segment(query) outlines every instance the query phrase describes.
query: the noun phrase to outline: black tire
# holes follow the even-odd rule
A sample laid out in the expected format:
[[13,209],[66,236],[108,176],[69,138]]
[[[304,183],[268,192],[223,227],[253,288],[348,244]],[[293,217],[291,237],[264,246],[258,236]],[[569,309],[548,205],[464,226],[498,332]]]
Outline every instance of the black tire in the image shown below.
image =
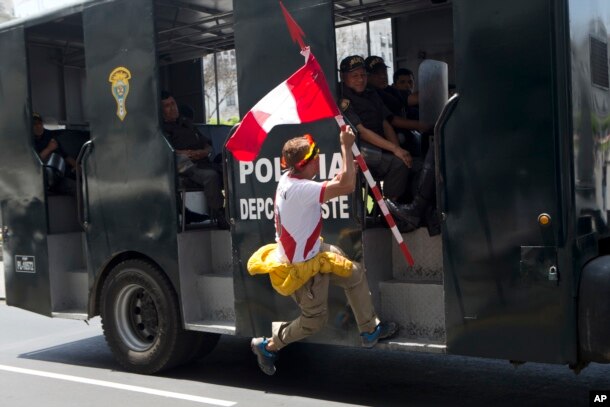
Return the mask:
[[106,340],[116,359],[126,370],[142,374],[151,374],[170,368],[187,361],[192,354],[197,336],[192,332],[185,331],[182,326],[177,296],[169,281],[157,267],[146,261],[133,259],[125,261],[117,265],[111,272],[103,286],[101,300],[101,313],[103,329]]

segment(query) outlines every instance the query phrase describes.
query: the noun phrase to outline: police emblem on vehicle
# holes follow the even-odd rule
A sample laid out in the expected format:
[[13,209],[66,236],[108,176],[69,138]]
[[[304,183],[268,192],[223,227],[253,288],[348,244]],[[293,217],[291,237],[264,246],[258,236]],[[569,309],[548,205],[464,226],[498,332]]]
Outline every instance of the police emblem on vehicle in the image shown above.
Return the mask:
[[111,88],[112,94],[116,101],[117,105],[117,109],[116,114],[122,122],[127,114],[126,105],[126,101],[129,91],[129,79],[131,79],[131,73],[126,67],[116,67],[111,73],[108,80],[112,83]]
[[31,273],[36,273],[35,262],[35,256],[15,255],[15,268],[16,272]]

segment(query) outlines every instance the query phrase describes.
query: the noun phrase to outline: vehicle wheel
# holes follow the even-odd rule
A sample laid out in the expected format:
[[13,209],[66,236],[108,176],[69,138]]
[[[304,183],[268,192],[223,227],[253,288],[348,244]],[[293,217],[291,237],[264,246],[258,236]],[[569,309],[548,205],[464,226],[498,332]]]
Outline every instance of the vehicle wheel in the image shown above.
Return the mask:
[[184,362],[192,351],[195,337],[182,328],[178,300],[176,294],[168,280],[157,267],[144,260],[126,260],[117,265],[111,272],[103,286],[101,300],[101,313],[103,329],[106,340],[116,359],[126,370],[144,374],[152,374]]

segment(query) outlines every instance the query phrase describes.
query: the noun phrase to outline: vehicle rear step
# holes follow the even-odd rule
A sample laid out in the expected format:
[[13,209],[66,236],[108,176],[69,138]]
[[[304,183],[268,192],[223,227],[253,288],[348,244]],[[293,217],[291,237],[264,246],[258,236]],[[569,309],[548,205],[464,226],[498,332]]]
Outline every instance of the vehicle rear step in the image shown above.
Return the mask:
[[87,311],[89,279],[84,257],[84,232],[73,232],[49,235],[47,239],[49,258],[49,267],[52,313],[53,317],[73,319],[87,319]]
[[232,274],[204,274],[199,276],[197,282],[197,292],[201,299],[202,303],[200,314],[203,320],[231,322],[234,326],[236,320],[234,304],[233,278]]
[[388,229],[373,229],[365,231],[364,241],[365,249],[364,255],[369,268],[374,268],[376,273],[368,273],[370,285],[373,292],[379,316],[383,320],[396,322],[399,326],[398,338],[382,346],[394,349],[434,352],[439,351],[444,352],[446,339],[442,255],[442,241],[441,236],[430,237],[425,228],[420,228],[412,232],[401,234],[415,261],[414,267],[408,265],[400,249]]
[[222,334],[235,335],[236,330],[235,325],[235,321],[221,321],[204,320],[200,321],[197,321],[193,323],[186,324],[186,328],[189,330],[205,332],[217,333]]
[[399,336],[389,340],[380,342],[376,345],[376,349],[393,350],[411,352],[440,353],[446,353],[446,347],[445,343],[415,341],[409,338]]

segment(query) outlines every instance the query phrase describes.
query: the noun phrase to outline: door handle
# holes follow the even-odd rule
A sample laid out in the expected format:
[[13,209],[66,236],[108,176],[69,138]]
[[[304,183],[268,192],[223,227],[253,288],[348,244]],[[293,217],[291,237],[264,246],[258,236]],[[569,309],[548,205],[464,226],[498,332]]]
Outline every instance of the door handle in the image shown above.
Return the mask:
[[89,210],[88,187],[86,168],[85,162],[89,155],[93,147],[93,142],[90,140],[83,144],[76,160],[77,168],[80,168],[80,171],[76,171],[77,189],[77,209],[78,221],[85,231],[89,224]]
[[444,129],[459,100],[459,94],[455,93],[446,103],[434,127],[434,136],[435,158],[437,169],[436,175],[437,197],[440,197],[440,210],[444,222],[447,216],[447,206],[446,197],[443,192],[444,188],[444,184],[442,174],[444,174],[444,163],[442,159],[443,155],[442,150],[444,147]]

